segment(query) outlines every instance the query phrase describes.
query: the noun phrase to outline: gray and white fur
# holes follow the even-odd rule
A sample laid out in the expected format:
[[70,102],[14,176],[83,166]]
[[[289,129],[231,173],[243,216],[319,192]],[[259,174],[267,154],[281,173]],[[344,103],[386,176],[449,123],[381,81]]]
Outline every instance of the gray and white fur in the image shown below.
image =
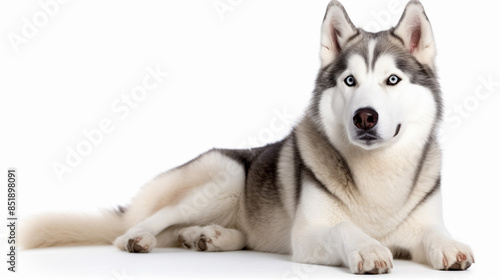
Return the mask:
[[420,2],[413,0],[408,3],[397,27],[373,34],[355,27],[341,4],[334,0],[328,5],[321,29],[320,68],[312,98],[308,109],[289,135],[280,142],[249,150],[214,149],[179,167],[161,174],[146,185],[126,208],[96,216],[55,215],[35,217],[23,227],[22,245],[26,248],[68,245],[113,244],[124,251],[146,253],[157,247],[181,246],[197,251],[225,251],[247,249],[291,255],[296,262],[348,267],[352,273],[389,273],[393,267],[393,258],[406,258],[443,270],[465,270],[474,262],[473,253],[468,246],[452,239],[443,224],[441,200],[441,153],[436,137],[436,132],[442,113],[442,98],[434,64],[435,46],[431,26]]

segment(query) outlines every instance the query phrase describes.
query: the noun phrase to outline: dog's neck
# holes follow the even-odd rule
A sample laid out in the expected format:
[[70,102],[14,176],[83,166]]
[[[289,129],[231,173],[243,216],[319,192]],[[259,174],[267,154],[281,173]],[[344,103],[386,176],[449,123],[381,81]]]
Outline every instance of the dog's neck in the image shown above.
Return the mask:
[[[305,164],[328,190],[356,212],[366,213],[366,219],[358,222],[366,225],[366,230],[372,230],[376,233],[381,234],[399,224],[421,199],[419,193],[426,193],[427,189],[423,191],[420,181],[425,180],[434,180],[439,177],[441,160],[440,153],[437,143],[432,136],[432,130],[418,139],[414,138],[410,142],[403,138],[388,146],[372,150],[365,150],[355,145],[333,143],[311,118],[306,116],[297,126],[294,131],[296,140],[301,152],[301,157]],[[424,184],[423,188],[432,188],[434,183]],[[407,136],[417,136],[407,131]],[[423,164],[425,158],[430,155],[434,158],[427,158]]]

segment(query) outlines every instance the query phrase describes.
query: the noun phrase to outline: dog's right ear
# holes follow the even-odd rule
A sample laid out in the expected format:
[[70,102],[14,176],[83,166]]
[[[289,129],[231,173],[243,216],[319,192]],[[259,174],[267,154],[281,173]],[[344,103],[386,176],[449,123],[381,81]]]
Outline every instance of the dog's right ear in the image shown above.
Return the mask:
[[341,3],[335,0],[332,0],[328,5],[322,25],[321,30],[321,50],[320,48],[321,68],[332,62],[335,58],[343,49],[347,41],[354,36],[358,34],[358,29],[353,25]]

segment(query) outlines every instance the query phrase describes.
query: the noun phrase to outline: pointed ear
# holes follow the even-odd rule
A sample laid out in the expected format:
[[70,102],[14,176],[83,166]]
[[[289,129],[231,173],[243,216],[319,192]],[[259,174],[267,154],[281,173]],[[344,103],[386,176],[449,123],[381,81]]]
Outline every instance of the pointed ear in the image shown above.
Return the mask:
[[321,47],[320,51],[321,65],[323,67],[332,62],[335,58],[343,49],[347,41],[352,37],[358,33],[357,28],[353,25],[344,8],[338,1],[332,0],[328,5],[322,25],[321,32]]
[[393,31],[393,34],[400,38],[403,42],[405,47],[420,63],[425,64],[434,69],[435,45],[431,26],[421,3],[417,0],[412,0],[407,5],[399,22]]

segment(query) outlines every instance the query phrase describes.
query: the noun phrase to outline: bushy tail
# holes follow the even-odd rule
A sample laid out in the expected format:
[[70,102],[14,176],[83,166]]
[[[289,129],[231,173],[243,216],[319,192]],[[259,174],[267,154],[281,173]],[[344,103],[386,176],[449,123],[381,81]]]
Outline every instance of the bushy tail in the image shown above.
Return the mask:
[[125,232],[125,223],[121,214],[111,211],[93,215],[71,214],[47,214],[40,216],[33,217],[24,221],[20,221],[20,227],[18,232],[20,239],[20,245],[22,249],[27,249],[58,246],[70,246],[93,245],[112,244],[113,240]]

